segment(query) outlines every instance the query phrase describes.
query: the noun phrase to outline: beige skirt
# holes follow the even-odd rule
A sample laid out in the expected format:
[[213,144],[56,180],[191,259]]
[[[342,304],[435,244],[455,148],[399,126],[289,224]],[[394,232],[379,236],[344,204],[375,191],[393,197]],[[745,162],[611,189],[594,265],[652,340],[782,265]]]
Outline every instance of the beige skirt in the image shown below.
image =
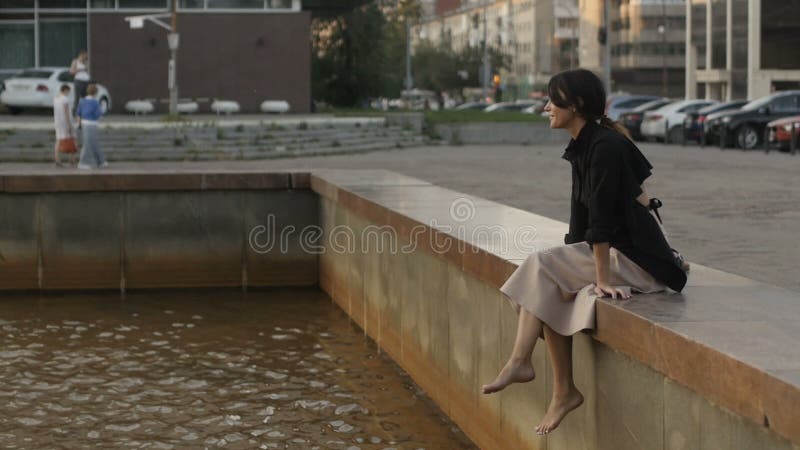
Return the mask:
[[[520,307],[535,315],[553,330],[562,335],[568,336],[584,329],[593,329],[595,325],[595,307],[596,295],[594,291],[596,274],[593,252],[587,241],[555,247],[532,254],[517,268],[500,289],[507,297],[518,313]],[[666,287],[621,252],[612,247],[610,251],[609,284],[630,294],[632,292],[649,293],[663,291]]]

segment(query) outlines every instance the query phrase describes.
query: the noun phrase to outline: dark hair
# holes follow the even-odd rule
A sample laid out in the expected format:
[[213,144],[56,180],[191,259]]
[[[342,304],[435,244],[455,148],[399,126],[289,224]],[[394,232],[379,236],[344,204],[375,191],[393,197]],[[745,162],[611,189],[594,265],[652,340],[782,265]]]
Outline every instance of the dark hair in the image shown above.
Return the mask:
[[561,72],[551,77],[548,87],[549,101],[560,108],[572,108],[587,121],[598,121],[601,126],[618,131],[630,139],[630,134],[627,129],[620,124],[613,121],[605,115],[606,101],[606,93],[603,83],[595,73],[586,69],[576,69]]
[[62,84],[60,88],[60,92],[62,92],[62,93],[70,91],[71,88],[70,87],[68,84]]
[[98,89],[96,84],[89,84],[87,87],[86,91],[87,95],[95,95],[98,93]]

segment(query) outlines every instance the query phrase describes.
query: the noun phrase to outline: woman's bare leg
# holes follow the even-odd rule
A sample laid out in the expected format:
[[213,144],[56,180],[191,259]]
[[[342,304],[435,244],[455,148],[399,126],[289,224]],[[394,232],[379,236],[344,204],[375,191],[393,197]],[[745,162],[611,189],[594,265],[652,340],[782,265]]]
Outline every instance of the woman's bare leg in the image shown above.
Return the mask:
[[529,382],[535,378],[535,373],[531,359],[536,342],[542,331],[542,322],[535,316],[523,308],[520,308],[517,331],[511,357],[493,382],[482,386],[482,393],[488,394],[500,391],[510,384],[515,383]]
[[553,367],[554,380],[553,395],[547,412],[536,430],[537,434],[545,434],[554,430],[568,413],[583,404],[583,396],[574,384],[572,362],[572,336],[564,336],[557,333],[545,324],[544,333]]
[[54,147],[54,161],[55,165],[60,167],[62,165],[59,151],[58,146],[58,141],[57,138]]

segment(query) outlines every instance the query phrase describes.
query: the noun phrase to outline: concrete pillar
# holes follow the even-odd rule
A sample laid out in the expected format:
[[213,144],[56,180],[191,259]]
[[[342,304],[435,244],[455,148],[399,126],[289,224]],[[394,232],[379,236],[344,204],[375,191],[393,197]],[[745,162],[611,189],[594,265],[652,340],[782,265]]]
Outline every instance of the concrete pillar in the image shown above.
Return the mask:
[[711,70],[712,68],[712,25],[712,7],[711,0],[706,0],[706,47],[705,57],[706,61],[706,70]]
[[733,0],[726,0],[726,65],[727,77],[726,86],[724,90],[724,100],[728,101],[732,100],[732,86],[733,54]]
[[686,1],[685,54],[685,94],[687,99],[691,99],[696,98],[697,93],[696,90],[696,48],[692,42],[692,0]]
[[579,63],[581,67],[594,71],[598,74],[602,74],[603,70],[602,58],[603,56],[602,48],[598,41],[598,33],[603,21],[603,0],[579,0],[580,21],[579,22]]
[[[762,86],[759,86],[760,59],[761,41],[761,0],[748,0],[748,43],[747,92],[748,99],[754,99],[761,96]],[[767,94],[770,88],[766,88]]]

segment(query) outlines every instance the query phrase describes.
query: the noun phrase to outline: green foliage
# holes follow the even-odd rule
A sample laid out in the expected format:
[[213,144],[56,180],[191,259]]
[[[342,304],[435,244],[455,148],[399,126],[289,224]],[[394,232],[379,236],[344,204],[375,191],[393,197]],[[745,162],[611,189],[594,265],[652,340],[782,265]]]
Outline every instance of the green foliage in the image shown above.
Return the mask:
[[363,104],[369,98],[379,96],[398,97],[403,86],[406,36],[406,22],[421,17],[421,6],[417,0],[398,0],[395,4],[382,6],[377,2],[371,2],[339,16],[315,19],[312,25],[312,90],[314,98],[338,106],[350,107]]
[[[480,73],[483,67],[483,50],[479,47],[465,47],[459,52],[452,51],[447,44],[435,45],[428,41],[424,41],[415,49],[415,53],[412,63],[416,86],[420,88],[439,92],[444,91],[455,91],[465,87],[476,87],[481,85]],[[491,74],[510,67],[510,57],[493,48],[488,48],[488,52]],[[465,74],[466,78],[462,78],[461,74]]]

